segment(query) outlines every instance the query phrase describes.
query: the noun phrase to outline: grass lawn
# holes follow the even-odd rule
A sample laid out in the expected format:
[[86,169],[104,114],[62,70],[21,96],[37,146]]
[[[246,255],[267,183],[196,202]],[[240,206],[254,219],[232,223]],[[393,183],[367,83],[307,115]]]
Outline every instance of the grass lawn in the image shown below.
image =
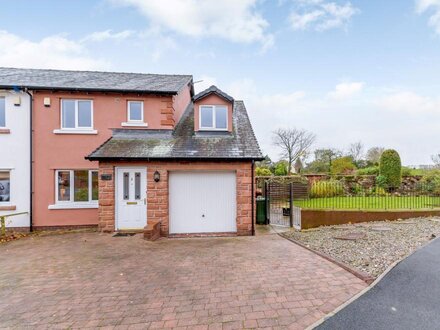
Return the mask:
[[386,196],[382,197],[378,196],[374,196],[370,197],[339,197],[317,198],[313,198],[306,200],[298,200],[294,201],[294,205],[305,209],[366,209],[370,210],[372,209],[379,210],[402,209],[423,209],[440,208],[440,197],[420,196],[416,197],[412,196],[404,196],[400,197],[392,196]]

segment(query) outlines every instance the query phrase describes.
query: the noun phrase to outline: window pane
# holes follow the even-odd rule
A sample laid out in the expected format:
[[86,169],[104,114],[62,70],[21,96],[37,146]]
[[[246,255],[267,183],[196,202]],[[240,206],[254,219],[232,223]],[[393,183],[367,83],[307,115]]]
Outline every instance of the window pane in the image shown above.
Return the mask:
[[57,180],[58,182],[58,201],[70,201],[70,171],[59,171]]
[[88,170],[80,170],[78,171],[74,171],[74,201],[77,202],[85,202],[89,201],[89,195],[88,174]]
[[93,201],[97,201],[99,198],[99,189],[98,172],[93,170],[91,175],[92,177],[92,199]]
[[6,127],[6,118],[5,102],[5,98],[0,98],[0,127]]
[[212,128],[213,126],[213,118],[212,107],[204,106],[202,106],[200,111],[201,121],[201,127],[204,128]]
[[227,108],[222,106],[218,106],[217,105],[215,114],[216,118],[216,128],[219,129],[226,129],[227,127]]
[[10,200],[10,172],[0,172],[0,202],[9,202]]
[[140,191],[141,187],[140,186],[140,182],[141,174],[138,172],[136,172],[135,175],[135,198],[136,200],[140,200]]
[[73,100],[62,100],[62,128],[75,128],[75,101]]
[[129,120],[132,121],[141,121],[142,119],[142,103],[140,102],[129,102]]
[[124,200],[128,200],[129,198],[129,173],[125,172],[124,171],[123,178],[123,198]]
[[91,105],[91,101],[78,101],[78,126],[80,127],[84,127],[91,128],[92,126],[92,116]]

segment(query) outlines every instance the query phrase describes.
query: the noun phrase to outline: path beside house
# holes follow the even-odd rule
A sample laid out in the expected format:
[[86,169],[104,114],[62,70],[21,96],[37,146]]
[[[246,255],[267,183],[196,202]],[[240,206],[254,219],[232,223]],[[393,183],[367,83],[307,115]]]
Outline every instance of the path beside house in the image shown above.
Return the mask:
[[439,276],[440,272],[440,240],[436,239],[401,262],[386,275],[377,285],[322,324],[316,329],[372,329],[376,330],[385,329],[435,329],[439,327],[440,321],[440,308],[439,304],[440,288]]
[[88,233],[78,233],[43,237],[28,238],[0,245],[0,308],[2,312],[1,327],[13,328],[38,327],[78,328],[106,326],[121,328],[149,328],[182,327],[206,329],[272,327],[302,329],[318,320],[364,288],[366,284],[348,272],[310,252],[274,234],[268,234],[255,237],[241,237],[190,239],[161,239],[155,242],[144,241],[140,236],[126,237],[112,237],[108,234]]

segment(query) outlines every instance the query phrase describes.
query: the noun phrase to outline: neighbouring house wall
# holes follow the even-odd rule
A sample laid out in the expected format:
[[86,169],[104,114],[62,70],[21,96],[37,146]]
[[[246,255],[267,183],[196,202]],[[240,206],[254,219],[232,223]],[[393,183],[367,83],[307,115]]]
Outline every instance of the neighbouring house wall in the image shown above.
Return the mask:
[[[127,128],[120,125],[127,120],[127,100],[144,100],[144,118],[148,125],[148,129],[169,129],[173,126],[164,125],[163,121],[166,117],[163,110],[169,107],[172,109],[172,96],[110,94],[96,93],[76,93],[37,91],[34,96],[34,214],[34,223],[36,227],[44,227],[82,225],[93,225],[98,223],[98,208],[78,209],[49,209],[49,206],[55,204],[55,170],[66,169],[66,170],[97,169],[98,163],[89,161],[84,158],[112,136],[110,128]],[[98,132],[94,135],[55,134],[54,130],[60,129],[61,113],[60,109],[61,99],[82,99],[93,100],[93,116],[94,128]],[[42,100],[48,96],[51,100],[51,107],[45,107]],[[133,127],[139,129],[143,127]]]
[[232,116],[233,106],[231,103],[220,97],[215,94],[211,94],[201,99],[194,103],[194,129],[195,131],[199,131],[199,107],[202,105],[223,105],[227,106],[228,110],[228,132],[232,132],[233,129],[232,124]]
[[186,85],[177,95],[173,96],[174,121],[175,121],[176,125],[180,120],[188,105],[191,101],[191,85]]
[[396,211],[370,211],[348,210],[313,210],[301,209],[301,229],[306,229],[315,228],[321,226],[338,225],[342,224],[389,220],[407,219],[421,217],[440,216],[440,210],[426,210],[418,211],[420,210]]
[[[161,234],[168,237],[169,229],[169,208],[168,175],[170,171],[175,171],[184,170],[188,171],[219,170],[227,170],[236,171],[237,197],[237,235],[252,235],[252,222],[255,217],[252,216],[251,190],[252,188],[252,166],[250,162],[137,162],[124,163],[120,162],[100,162],[99,167],[99,178],[103,174],[112,174],[112,180],[108,181],[99,180],[99,190],[100,194],[99,209],[99,226],[102,231],[114,232],[115,228],[115,167],[124,166],[145,166],[147,170],[147,221],[161,221]],[[153,175],[156,170],[160,172],[161,178],[158,183],[154,182]]]
[[[5,97],[6,117],[6,128],[0,128],[0,170],[10,170],[10,202],[0,202],[0,215],[25,212],[30,212],[30,98],[28,94],[19,92],[5,91],[0,91],[0,97]],[[6,220],[7,227],[29,227],[29,214],[12,217]],[[13,102],[16,97],[20,97],[21,105],[15,106]]]

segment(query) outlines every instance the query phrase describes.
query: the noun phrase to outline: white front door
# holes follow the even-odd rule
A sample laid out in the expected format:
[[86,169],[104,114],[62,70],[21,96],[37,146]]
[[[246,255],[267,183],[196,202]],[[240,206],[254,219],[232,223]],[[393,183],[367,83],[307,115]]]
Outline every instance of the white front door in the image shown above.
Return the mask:
[[236,176],[235,172],[171,172],[169,176],[169,188],[170,234],[191,233],[215,233],[236,232]]
[[116,169],[116,230],[122,230],[141,229],[145,227],[147,223],[146,187],[147,189],[146,176],[146,168],[122,167]]

